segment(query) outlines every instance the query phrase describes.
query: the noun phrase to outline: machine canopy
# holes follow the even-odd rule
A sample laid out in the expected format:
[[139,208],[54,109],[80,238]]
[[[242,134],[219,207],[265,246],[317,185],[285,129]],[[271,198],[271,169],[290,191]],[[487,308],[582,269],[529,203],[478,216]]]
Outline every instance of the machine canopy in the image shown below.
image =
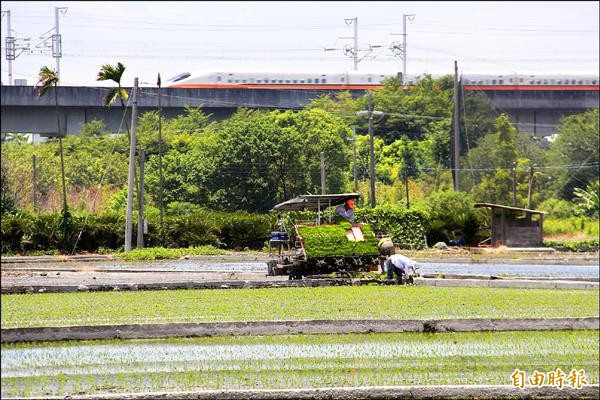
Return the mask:
[[288,200],[273,207],[273,211],[319,211],[327,208],[331,206],[336,206],[342,204],[351,199],[356,201],[361,195],[357,193],[343,193],[341,194],[309,195],[301,195],[293,199]]

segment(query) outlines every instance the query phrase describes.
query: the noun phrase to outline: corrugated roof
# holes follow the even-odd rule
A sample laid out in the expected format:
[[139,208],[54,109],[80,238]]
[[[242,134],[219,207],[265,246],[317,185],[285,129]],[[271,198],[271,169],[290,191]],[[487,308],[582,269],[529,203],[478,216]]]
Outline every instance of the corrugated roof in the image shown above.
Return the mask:
[[538,214],[547,214],[549,213],[543,211],[520,208],[515,207],[496,204],[488,203],[476,203],[475,202],[474,207],[479,208],[497,208],[510,210],[514,211],[518,211],[531,213]]
[[336,206],[344,203],[350,199],[358,199],[361,195],[357,193],[343,193],[341,194],[311,195],[301,195],[293,199],[288,200],[273,207],[273,210],[278,211],[315,211],[322,210],[330,206]]

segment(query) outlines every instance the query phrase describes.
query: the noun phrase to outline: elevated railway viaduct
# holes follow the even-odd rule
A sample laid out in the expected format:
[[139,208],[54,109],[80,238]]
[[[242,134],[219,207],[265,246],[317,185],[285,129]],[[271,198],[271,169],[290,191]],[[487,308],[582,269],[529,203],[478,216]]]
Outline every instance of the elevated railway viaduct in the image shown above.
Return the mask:
[[[582,88],[568,87],[547,88],[535,90],[515,87],[481,86],[465,85],[463,89],[483,92],[498,109],[508,114],[521,130],[540,137],[551,135],[558,121],[564,116],[582,112],[588,109],[599,107],[599,93],[598,86]],[[168,118],[183,114],[186,106],[195,107],[202,106],[212,119],[221,120],[233,114],[237,108],[300,109],[316,97],[336,90],[252,89],[194,89],[162,88],[160,92],[163,115]],[[1,86],[1,133],[34,133],[49,137],[55,136],[57,132],[55,101],[52,92],[40,98],[32,86]],[[102,120],[109,131],[125,131],[124,119],[131,123],[130,108],[126,115],[117,101],[110,107],[103,106],[103,99],[109,87],[89,87],[65,86],[58,88],[61,125],[67,134],[78,134],[82,124],[97,119]],[[158,87],[140,87],[137,107],[140,115],[148,111],[156,111],[158,103]],[[361,96],[365,90],[353,90],[352,96]]]

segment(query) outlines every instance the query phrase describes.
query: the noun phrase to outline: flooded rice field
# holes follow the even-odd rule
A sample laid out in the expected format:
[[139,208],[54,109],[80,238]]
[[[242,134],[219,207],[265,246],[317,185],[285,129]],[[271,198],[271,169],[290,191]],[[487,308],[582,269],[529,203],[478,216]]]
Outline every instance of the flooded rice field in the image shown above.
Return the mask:
[[[230,272],[267,273],[267,262],[215,262],[184,260],[172,260],[168,261],[138,262],[90,262],[69,262],[2,264],[2,271],[16,271],[29,270],[42,271],[46,270],[55,271],[69,271],[128,272]],[[420,274],[490,275],[516,277],[573,278],[599,278],[600,272],[597,264],[585,265],[545,264],[484,263],[418,262]]]
[[565,278],[599,278],[600,272],[598,265],[558,265],[546,264],[542,265],[530,264],[507,264],[497,263],[493,264],[449,263],[438,263],[422,262],[418,264],[420,274],[450,274],[473,275],[488,275],[503,276],[526,277]]
[[515,366],[529,373],[537,371],[586,369],[588,383],[598,383],[598,348],[597,331],[559,331],[555,332],[501,332],[425,334],[417,333],[347,335],[321,335],[218,337],[152,340],[135,340],[2,345],[2,396],[47,394],[82,393],[177,390],[299,388],[343,386],[380,386],[422,384],[508,384]]

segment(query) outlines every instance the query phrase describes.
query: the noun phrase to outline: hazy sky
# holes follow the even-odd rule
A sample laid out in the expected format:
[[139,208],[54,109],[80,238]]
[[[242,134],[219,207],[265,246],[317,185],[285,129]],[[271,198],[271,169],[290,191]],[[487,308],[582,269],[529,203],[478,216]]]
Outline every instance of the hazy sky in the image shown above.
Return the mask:
[[[8,64],[5,58],[6,11],[10,9],[13,34],[17,39],[30,38],[31,51],[20,54],[13,62],[13,77],[34,84],[40,67],[47,65],[56,69],[56,62],[40,37],[55,27],[55,7],[67,7],[66,13],[59,16],[59,25],[62,36],[63,56],[60,60],[61,84],[66,85],[113,85],[96,81],[96,75],[102,64],[122,62],[126,67],[122,85],[131,86],[135,77],[154,86],[159,72],[164,80],[181,72],[206,70],[321,71],[353,70],[353,59],[344,54],[344,46],[353,46],[354,25],[345,23],[347,19],[358,18],[358,30],[359,70],[395,73],[402,70],[402,60],[390,51],[391,44],[402,42],[403,14],[415,14],[414,21],[407,21],[407,73],[453,74],[453,63],[456,59],[461,73],[523,74],[578,73],[599,74],[599,1],[513,2],[342,2],[203,2],[199,1],[179,2],[80,2],[76,1],[56,2],[2,1],[2,83],[8,84]],[[368,55],[368,46],[381,46]]]

